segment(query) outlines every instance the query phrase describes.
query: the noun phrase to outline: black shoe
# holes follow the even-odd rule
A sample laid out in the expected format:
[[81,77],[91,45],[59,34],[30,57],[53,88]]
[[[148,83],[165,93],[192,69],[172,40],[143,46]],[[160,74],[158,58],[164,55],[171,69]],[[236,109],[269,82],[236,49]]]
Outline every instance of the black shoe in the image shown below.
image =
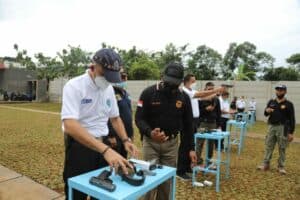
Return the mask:
[[189,174],[184,173],[182,174],[177,174],[177,177],[182,180],[184,181],[188,181],[191,180],[191,176],[187,175]]

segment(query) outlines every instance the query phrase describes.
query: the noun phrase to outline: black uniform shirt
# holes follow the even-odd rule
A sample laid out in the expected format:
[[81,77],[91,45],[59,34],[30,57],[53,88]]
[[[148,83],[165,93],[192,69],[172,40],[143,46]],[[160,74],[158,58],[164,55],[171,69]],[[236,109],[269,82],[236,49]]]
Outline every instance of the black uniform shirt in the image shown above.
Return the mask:
[[[218,98],[216,97],[214,97],[214,98],[210,100],[206,100],[200,101],[199,107],[200,109],[200,121],[203,122],[216,122],[217,127],[221,126],[221,122],[220,121],[221,117],[221,113],[220,102]],[[207,111],[206,108],[208,106],[212,106],[215,108],[211,111]]]
[[267,107],[274,109],[274,111],[270,113],[267,113],[265,110],[264,114],[265,116],[269,116],[268,123],[271,124],[280,124],[285,125],[287,133],[293,133],[295,129],[295,116],[293,103],[287,100],[285,100],[279,103],[276,99],[272,99],[268,102]]
[[192,123],[193,116],[192,115],[192,110],[189,97],[183,92],[179,90],[173,95],[169,96],[166,95],[162,88],[162,84],[158,83],[145,89],[142,93],[138,102],[136,114],[135,119],[136,124],[140,131],[142,138],[144,134],[145,136],[150,137],[151,131],[155,128],[159,128],[164,131],[167,136],[179,134],[179,131],[182,135],[184,133],[182,142],[186,145],[188,149],[193,150],[194,148],[193,136]]

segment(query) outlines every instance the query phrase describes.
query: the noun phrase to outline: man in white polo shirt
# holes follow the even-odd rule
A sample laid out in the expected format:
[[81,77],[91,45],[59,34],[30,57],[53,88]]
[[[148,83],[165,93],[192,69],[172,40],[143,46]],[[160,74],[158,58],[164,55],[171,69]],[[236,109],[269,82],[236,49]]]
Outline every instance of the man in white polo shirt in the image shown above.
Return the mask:
[[[121,60],[118,54],[111,49],[100,49],[93,57],[93,63],[86,74],[76,77],[67,82],[63,90],[62,108],[61,117],[63,125],[63,130],[66,136],[65,161],[63,176],[65,184],[65,189],[66,199],[68,196],[68,187],[67,182],[68,178],[108,165],[116,169],[120,166],[126,174],[127,172],[126,166],[132,167],[128,161],[108,146],[102,142],[102,137],[108,135],[108,128],[107,123],[109,118],[114,129],[122,140],[126,150],[134,156],[137,154],[137,148],[132,144],[125,131],[122,121],[119,116],[119,112],[113,88],[110,83],[120,82],[120,68]],[[74,199],[86,199],[86,195],[78,191],[74,191]]]
[[[224,90],[223,86],[214,90],[206,91],[197,91],[196,88],[196,79],[195,75],[191,74],[187,74],[184,78],[184,85],[182,88],[185,93],[189,96],[191,103],[193,115],[193,132],[196,133],[198,128],[200,124],[200,113],[199,102],[200,98],[205,100],[210,99],[216,96],[216,94]],[[189,180],[191,177],[186,173],[191,171],[191,167],[189,158],[188,154],[189,150],[184,148],[185,147],[181,144],[180,144],[178,152],[177,173],[177,177],[178,177],[184,180]],[[181,140],[183,139],[182,137]]]

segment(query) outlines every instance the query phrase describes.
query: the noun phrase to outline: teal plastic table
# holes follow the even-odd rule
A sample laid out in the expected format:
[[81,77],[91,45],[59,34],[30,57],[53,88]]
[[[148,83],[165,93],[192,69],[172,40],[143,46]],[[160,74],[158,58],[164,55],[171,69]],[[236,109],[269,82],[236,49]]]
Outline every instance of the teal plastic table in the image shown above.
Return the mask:
[[116,191],[110,192],[90,184],[89,179],[93,176],[97,176],[105,169],[110,169],[107,167],[93,171],[74,177],[68,179],[69,191],[69,200],[73,199],[72,191],[74,189],[84,193],[90,196],[104,200],[130,200],[137,199],[145,194],[149,191],[155,188],[162,183],[170,179],[172,180],[172,187],[170,197],[170,199],[175,200],[176,176],[176,168],[168,167],[164,165],[162,169],[155,169],[156,175],[154,176],[147,176],[143,185],[139,186],[134,186],[130,185],[126,182],[121,180],[121,177],[118,175],[111,175],[110,178],[116,186]]
[[247,130],[247,126],[246,128],[247,123],[244,121],[228,120],[226,126],[226,131],[230,133],[230,136],[228,140],[226,138],[224,141],[224,146],[226,150],[227,146],[227,145],[230,140],[232,145],[238,145],[238,154],[239,156],[244,147],[244,142]]
[[[229,178],[230,162],[230,133],[228,132],[223,132],[219,131],[221,132],[203,133],[196,133],[194,136],[195,148],[197,152],[197,141],[198,139],[202,139],[206,140],[206,150],[204,162],[204,167],[197,166],[193,168],[192,182],[193,186],[195,185],[197,172],[201,171],[205,173],[211,173],[216,174],[216,191],[219,192],[220,176],[220,165],[225,163],[226,167],[226,178]],[[208,146],[210,145],[207,145],[208,140],[216,140],[218,141],[217,154],[217,158],[215,159],[209,159],[208,156]],[[229,141],[228,148],[226,152],[226,159],[222,160],[221,155],[221,140],[226,138]],[[217,168],[216,170],[210,169],[213,164],[216,164]],[[208,162],[212,162],[212,164],[208,166]]]

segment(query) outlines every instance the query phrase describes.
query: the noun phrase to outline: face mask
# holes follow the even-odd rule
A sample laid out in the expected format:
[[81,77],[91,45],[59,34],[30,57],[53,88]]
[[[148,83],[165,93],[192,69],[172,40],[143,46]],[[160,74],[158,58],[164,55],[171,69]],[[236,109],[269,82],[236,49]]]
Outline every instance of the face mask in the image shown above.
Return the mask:
[[286,94],[282,94],[280,95],[276,95],[278,99],[283,99],[285,95]]
[[100,89],[103,90],[107,89],[107,87],[111,84],[102,76],[96,76],[95,81],[96,86]]
[[190,88],[191,86],[191,89],[194,89],[195,91],[197,84],[198,83],[195,83],[191,84]]
[[164,84],[164,90],[165,94],[169,96],[173,94],[177,91],[179,86],[178,85],[170,84],[166,82]]
[[122,82],[114,84],[115,86],[125,89],[127,87],[127,83],[125,82]]

